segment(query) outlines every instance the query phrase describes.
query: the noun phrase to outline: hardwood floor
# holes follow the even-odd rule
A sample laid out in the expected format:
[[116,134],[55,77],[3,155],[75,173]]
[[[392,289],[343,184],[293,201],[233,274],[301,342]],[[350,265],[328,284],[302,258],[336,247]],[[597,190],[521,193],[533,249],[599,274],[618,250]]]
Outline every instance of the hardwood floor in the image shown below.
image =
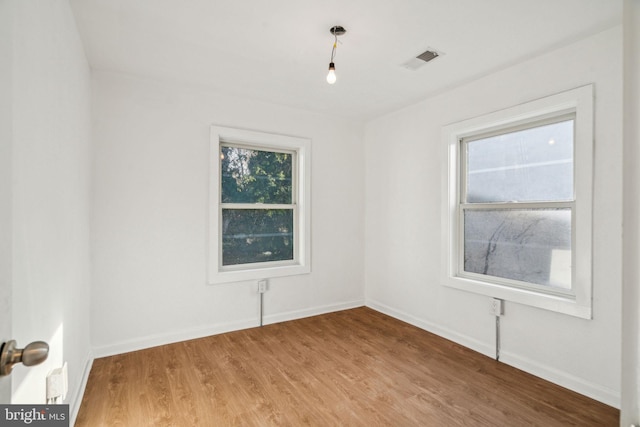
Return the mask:
[[178,343],[95,360],[75,426],[304,426],[545,426],[618,426],[618,410],[535,377],[417,328],[367,308],[359,308],[340,312]]

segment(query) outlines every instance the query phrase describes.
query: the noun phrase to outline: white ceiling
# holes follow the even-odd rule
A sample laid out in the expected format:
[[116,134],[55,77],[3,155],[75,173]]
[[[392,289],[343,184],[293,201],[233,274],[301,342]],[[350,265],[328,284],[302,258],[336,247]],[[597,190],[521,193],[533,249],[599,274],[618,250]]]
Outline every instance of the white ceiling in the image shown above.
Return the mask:
[[[622,2],[617,0],[70,0],[92,69],[117,71],[150,78],[204,85],[222,93],[359,119],[368,119],[413,103],[428,96],[619,24],[621,20]],[[333,40],[329,30],[333,25],[343,25],[348,31],[340,40],[335,61],[338,80],[334,86],[325,81]],[[443,55],[416,71],[407,70],[402,65],[428,48],[440,51]]]

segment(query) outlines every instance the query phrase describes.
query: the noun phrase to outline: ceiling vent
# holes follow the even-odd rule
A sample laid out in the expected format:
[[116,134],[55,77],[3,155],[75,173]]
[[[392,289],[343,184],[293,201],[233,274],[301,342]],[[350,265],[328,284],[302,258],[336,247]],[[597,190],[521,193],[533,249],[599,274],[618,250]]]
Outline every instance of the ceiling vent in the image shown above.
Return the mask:
[[436,51],[431,49],[429,49],[424,52],[411,59],[402,65],[403,67],[410,70],[416,70],[420,68],[430,61],[436,58],[442,54],[442,53]]

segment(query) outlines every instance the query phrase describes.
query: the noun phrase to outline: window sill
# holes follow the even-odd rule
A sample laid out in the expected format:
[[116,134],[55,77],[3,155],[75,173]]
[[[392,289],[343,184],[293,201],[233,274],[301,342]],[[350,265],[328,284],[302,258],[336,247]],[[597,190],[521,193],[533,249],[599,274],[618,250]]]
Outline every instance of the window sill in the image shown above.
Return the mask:
[[236,282],[276,278],[296,275],[309,274],[311,271],[310,265],[292,264],[276,266],[256,266],[255,268],[235,269],[228,269],[215,271],[211,271],[209,275],[209,285],[215,285]]
[[590,301],[584,305],[580,304],[574,296],[568,296],[545,294],[535,291],[523,289],[466,278],[450,276],[445,278],[444,285],[448,287],[504,300],[560,313],[586,319],[592,319],[592,310]]

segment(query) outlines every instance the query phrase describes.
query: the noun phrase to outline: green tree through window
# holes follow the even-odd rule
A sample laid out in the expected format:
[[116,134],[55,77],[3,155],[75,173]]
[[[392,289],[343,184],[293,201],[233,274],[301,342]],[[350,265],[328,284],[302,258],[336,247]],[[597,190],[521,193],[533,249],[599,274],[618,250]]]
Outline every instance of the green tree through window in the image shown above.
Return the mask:
[[221,162],[222,266],[242,264],[294,260],[294,225],[295,205],[292,175],[294,164],[294,156],[289,152],[275,152],[226,144],[221,146],[220,153]]

